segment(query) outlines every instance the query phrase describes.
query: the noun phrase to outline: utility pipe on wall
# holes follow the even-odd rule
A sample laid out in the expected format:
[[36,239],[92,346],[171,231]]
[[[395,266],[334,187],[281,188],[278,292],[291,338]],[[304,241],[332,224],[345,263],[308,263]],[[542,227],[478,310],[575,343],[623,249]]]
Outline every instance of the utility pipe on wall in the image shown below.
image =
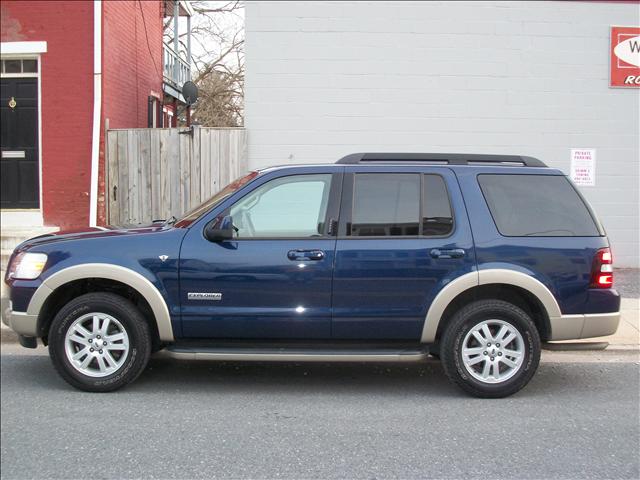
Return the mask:
[[93,227],[97,226],[97,208],[98,186],[99,157],[100,137],[102,80],[101,76],[102,72],[102,0],[94,0],[94,58],[93,79],[94,91],[93,114],[92,144],[90,186],[90,201],[89,226]]

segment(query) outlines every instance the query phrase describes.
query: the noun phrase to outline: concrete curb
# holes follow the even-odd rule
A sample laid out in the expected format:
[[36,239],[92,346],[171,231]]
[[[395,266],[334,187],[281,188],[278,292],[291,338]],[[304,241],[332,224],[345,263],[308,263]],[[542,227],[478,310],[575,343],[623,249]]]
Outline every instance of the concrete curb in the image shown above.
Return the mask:
[[0,344],[11,343],[18,343],[18,337],[16,333],[3,324],[0,330]]

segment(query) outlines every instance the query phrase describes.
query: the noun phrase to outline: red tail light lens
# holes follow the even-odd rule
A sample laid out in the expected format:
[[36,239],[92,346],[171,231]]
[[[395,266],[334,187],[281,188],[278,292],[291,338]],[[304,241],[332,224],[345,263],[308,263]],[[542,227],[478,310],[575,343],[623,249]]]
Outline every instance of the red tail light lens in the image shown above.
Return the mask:
[[597,251],[593,261],[591,283],[590,288],[611,288],[613,285],[613,277],[612,256],[610,248],[604,248]]

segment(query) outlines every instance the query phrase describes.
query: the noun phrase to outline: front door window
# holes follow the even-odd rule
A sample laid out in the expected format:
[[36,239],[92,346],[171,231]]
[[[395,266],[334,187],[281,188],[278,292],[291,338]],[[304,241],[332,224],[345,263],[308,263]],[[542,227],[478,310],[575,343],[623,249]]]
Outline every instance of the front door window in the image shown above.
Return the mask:
[[327,208],[331,181],[331,174],[315,174],[313,175],[300,175],[285,177],[273,180],[259,187],[237,202],[230,210],[234,225],[238,229],[237,234],[238,239],[249,238],[302,238],[322,236]]

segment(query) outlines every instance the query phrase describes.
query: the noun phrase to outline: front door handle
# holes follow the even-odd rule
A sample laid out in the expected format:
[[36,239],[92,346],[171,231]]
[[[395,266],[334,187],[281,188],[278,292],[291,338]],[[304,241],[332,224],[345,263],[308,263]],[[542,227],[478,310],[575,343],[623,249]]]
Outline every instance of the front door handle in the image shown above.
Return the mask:
[[430,254],[432,258],[442,259],[461,258],[465,256],[465,249],[440,249],[436,248],[431,250]]
[[323,251],[319,250],[303,250],[299,249],[297,250],[290,250],[287,255],[288,259],[293,261],[300,260],[311,260],[318,261],[323,259],[325,255]]

